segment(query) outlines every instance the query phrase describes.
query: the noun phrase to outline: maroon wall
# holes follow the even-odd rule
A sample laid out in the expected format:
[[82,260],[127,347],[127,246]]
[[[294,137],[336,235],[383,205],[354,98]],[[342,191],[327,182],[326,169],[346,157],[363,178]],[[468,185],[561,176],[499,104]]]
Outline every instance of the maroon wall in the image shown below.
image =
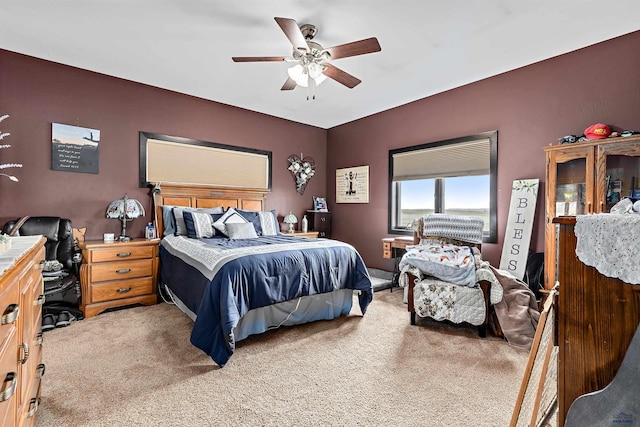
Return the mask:
[[[569,134],[580,134],[591,124],[602,122],[616,128],[640,130],[640,31],[434,96],[331,129],[328,134],[327,197],[330,209],[333,213],[333,237],[356,245],[368,266],[390,270],[393,262],[382,258],[381,238],[388,236],[388,150],[498,129],[498,244],[483,244],[483,256],[494,265],[499,265],[510,200],[512,183],[514,179],[539,178],[541,186],[531,248],[540,252],[544,247],[544,201],[545,159],[542,147],[557,143],[559,137]],[[335,204],[335,169],[362,165],[370,165],[370,204]]]
[[[589,125],[601,121],[619,129],[640,129],[640,56],[635,54],[640,46],[640,32],[635,33],[418,101],[350,123],[328,131],[216,103],[0,50],[0,114],[12,115],[0,125],[0,130],[12,133],[3,142],[14,146],[0,151],[0,163],[21,162],[25,167],[13,171],[20,179],[19,183],[0,178],[0,222],[24,215],[58,215],[71,218],[77,227],[87,226],[88,238],[100,238],[104,232],[119,232],[119,222],[103,218],[108,202],[126,193],[150,206],[148,190],[138,188],[138,131],[145,131],[273,151],[273,190],[266,202],[282,216],[290,210],[300,216],[311,204],[311,195],[326,195],[333,218],[333,237],[354,244],[370,267],[392,269],[392,262],[382,258],[381,238],[387,236],[388,150],[497,129],[499,133],[498,200],[498,244],[483,244],[484,257],[497,266],[499,262],[513,179],[539,178],[544,187],[544,145],[557,143],[557,138],[567,134],[580,134]],[[53,122],[101,129],[100,174],[51,171],[51,126]],[[335,169],[363,165],[370,165],[370,204],[335,204]],[[301,152],[316,159],[318,173],[310,182],[303,197],[296,194],[293,180],[287,169],[287,155]],[[539,195],[532,249],[543,250],[543,192]],[[128,227],[132,235],[141,237],[145,220],[136,220]]]
[[[104,218],[109,202],[126,194],[141,201],[146,208],[151,206],[149,191],[138,186],[139,162],[139,131],[143,131],[273,151],[273,185],[266,204],[282,217],[290,211],[301,216],[312,204],[312,195],[326,193],[326,130],[305,125],[108,76],[0,50],[0,115],[9,114],[10,118],[0,123],[0,130],[12,133],[1,142],[11,144],[13,148],[0,150],[0,163],[22,163],[24,168],[10,170],[21,180],[17,183],[0,176],[0,223],[25,215],[50,215],[70,218],[75,227],[87,227],[87,238],[101,238],[104,232],[120,232],[120,221]],[[51,122],[94,128],[101,131],[98,174],[51,171]],[[287,156],[294,153],[308,155],[316,160],[318,174],[310,180],[303,197],[296,193],[293,179],[288,170]],[[139,218],[128,225],[128,234],[141,237],[147,220]]]

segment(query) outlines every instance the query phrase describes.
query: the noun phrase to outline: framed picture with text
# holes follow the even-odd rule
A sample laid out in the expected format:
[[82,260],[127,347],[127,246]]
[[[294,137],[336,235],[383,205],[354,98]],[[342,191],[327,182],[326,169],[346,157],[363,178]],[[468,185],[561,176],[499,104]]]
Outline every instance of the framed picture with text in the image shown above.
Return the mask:
[[354,167],[339,169],[336,170],[336,203],[369,203],[369,166]]
[[98,174],[99,170],[99,154],[100,130],[56,123],[52,123],[52,170]]

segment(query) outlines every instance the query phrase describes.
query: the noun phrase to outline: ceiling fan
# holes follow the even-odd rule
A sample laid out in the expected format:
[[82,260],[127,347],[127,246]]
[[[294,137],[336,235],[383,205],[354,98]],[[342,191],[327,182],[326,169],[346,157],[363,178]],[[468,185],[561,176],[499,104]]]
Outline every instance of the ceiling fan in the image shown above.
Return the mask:
[[280,90],[292,90],[298,85],[304,87],[314,88],[328,77],[340,83],[349,88],[353,88],[359,84],[361,80],[333,65],[327,61],[382,51],[375,37],[331,47],[326,49],[316,42],[312,41],[317,33],[317,29],[314,25],[308,24],[297,25],[295,19],[276,17],[274,18],[293,46],[293,53],[291,57],[276,56],[248,57],[232,57],[234,62],[288,62],[296,64],[288,70],[289,76]]

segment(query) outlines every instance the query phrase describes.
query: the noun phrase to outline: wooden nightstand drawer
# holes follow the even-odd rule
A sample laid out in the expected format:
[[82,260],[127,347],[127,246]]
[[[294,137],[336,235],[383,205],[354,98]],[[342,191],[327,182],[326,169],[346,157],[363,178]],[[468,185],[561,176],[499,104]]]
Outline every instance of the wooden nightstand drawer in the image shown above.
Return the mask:
[[89,256],[90,258],[89,262],[91,263],[112,262],[113,261],[117,262],[140,259],[149,259],[153,257],[156,249],[151,246],[146,246],[130,247],[119,245],[116,247],[91,251]]
[[124,281],[118,281],[95,284],[91,284],[91,299],[93,303],[100,302],[109,301],[143,295],[147,295],[154,292],[153,285],[153,277],[147,277],[149,278],[136,279]]
[[115,280],[124,280],[134,278],[149,276],[153,276],[154,272],[153,273],[154,262],[150,259],[139,260],[116,263],[106,263],[91,265],[90,276],[91,283]]
[[139,304],[151,305],[157,303],[157,275],[159,247],[160,239],[135,239],[127,242],[106,243],[99,241],[88,241],[80,244],[83,255],[83,263],[80,268],[80,277],[82,289],[82,303],[81,308],[85,317],[92,317],[108,309]]

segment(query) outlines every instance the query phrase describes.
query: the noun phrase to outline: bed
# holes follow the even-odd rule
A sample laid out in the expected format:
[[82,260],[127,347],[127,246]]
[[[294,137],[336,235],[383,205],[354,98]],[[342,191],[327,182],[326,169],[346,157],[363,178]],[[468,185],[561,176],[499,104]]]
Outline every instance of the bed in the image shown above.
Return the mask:
[[157,227],[160,238],[160,288],[185,313],[195,321],[190,342],[206,353],[222,368],[233,354],[237,342],[251,335],[282,326],[289,326],[320,320],[328,320],[349,314],[356,294],[363,316],[373,297],[373,290],[364,261],[351,245],[334,240],[297,237],[281,233],[275,212],[265,209],[266,192],[260,190],[162,185],[153,189]]

